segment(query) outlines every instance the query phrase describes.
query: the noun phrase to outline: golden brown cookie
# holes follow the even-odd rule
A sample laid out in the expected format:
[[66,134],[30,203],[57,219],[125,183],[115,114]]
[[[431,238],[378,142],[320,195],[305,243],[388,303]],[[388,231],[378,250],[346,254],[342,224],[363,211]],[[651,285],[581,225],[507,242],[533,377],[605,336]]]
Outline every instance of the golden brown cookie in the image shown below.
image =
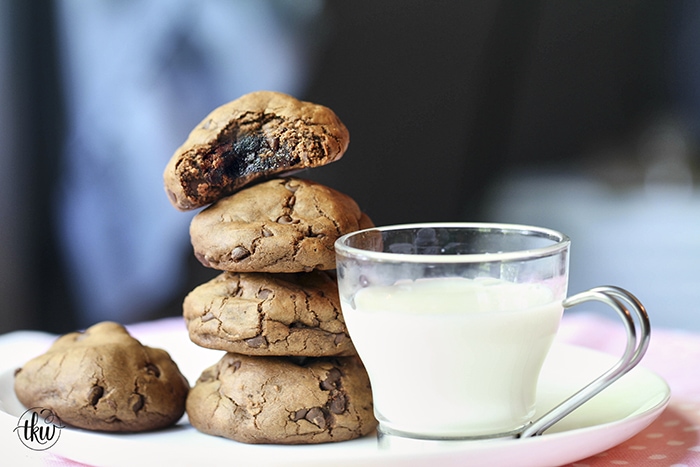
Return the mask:
[[357,438],[367,434],[376,428],[369,379],[359,359],[355,357],[297,359],[290,357],[252,357],[228,352],[218,363],[203,372],[187,398],[187,414],[192,425],[199,431],[247,443],[305,444],[341,441]]
[[335,277],[326,272],[315,271],[308,273],[284,274],[254,273],[223,273],[210,281],[197,287],[187,295],[183,303],[183,313],[192,341],[203,347],[250,355],[303,356],[331,356],[356,354],[342,316]]
[[27,407],[40,407],[50,409],[66,424],[85,429],[114,432],[137,432],[164,428],[177,422],[184,413],[185,401],[189,388],[188,383],[166,351],[145,346],[129,335],[124,326],[111,322],[103,322],[90,327],[84,332],[69,333],[57,339],[47,352],[27,362],[15,375],[14,388],[19,401]]
[[342,157],[349,143],[349,133],[338,117],[327,107],[298,100],[286,94],[267,91],[260,91],[245,95],[212,111],[189,135],[183,145],[176,150],[163,172],[165,188],[171,202],[179,210],[189,210],[204,206],[233,193],[253,181],[290,171],[325,165]]
[[190,235],[195,255],[205,267],[236,272],[302,272],[316,269],[327,270],[335,268],[334,240],[347,233],[373,226],[371,221],[359,208],[355,201],[348,196],[318,183],[297,178],[279,178],[253,185],[219,201],[193,217],[190,227]]

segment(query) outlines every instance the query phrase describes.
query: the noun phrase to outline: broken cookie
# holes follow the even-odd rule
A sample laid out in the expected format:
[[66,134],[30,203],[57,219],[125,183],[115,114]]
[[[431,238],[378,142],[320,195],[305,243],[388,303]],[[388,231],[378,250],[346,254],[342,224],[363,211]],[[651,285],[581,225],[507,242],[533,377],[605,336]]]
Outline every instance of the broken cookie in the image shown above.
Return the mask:
[[69,333],[57,339],[47,352],[31,360],[16,372],[14,386],[18,400],[27,407],[40,407],[50,409],[66,424],[85,429],[114,432],[137,432],[164,428],[177,422],[184,413],[189,384],[165,350],[145,346],[131,336],[122,325],[111,322],[103,322],[95,325],[82,332]]
[[323,106],[298,100],[291,96],[277,92],[257,91],[243,96],[212,111],[190,134],[182,146],[175,151],[164,171],[164,185],[171,202],[178,210],[189,210],[208,205],[236,191],[254,181],[291,171],[325,165],[342,157],[349,143],[349,132],[333,111]]
[[372,222],[359,208],[355,201],[346,195],[316,182],[297,178],[278,178],[254,185],[222,199],[197,214],[191,221],[190,230],[191,241],[195,255],[204,266],[214,269],[237,272],[269,272],[274,273],[307,272],[315,269],[326,270],[335,268],[334,241],[346,233],[374,226]]
[[327,272],[315,271],[309,273],[283,274],[255,273],[223,273],[208,282],[197,287],[187,295],[183,303],[183,312],[191,340],[202,347],[250,355],[291,356],[323,356],[354,355],[355,351],[349,336],[342,316],[335,276]]
[[377,422],[374,417],[369,379],[359,359],[354,357],[300,359],[291,357],[252,357],[228,352],[218,363],[203,372],[187,398],[187,414],[192,425],[200,431],[246,443],[310,444],[349,440],[363,436],[375,429]]

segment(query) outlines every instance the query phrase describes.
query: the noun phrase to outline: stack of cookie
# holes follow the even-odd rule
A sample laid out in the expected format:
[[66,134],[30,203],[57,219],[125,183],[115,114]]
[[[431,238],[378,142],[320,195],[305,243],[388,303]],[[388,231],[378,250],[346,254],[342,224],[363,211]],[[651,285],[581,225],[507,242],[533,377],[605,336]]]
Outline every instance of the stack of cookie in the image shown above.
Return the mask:
[[190,231],[194,253],[203,265],[223,271],[218,277],[197,287],[184,299],[183,312],[191,340],[200,346],[228,352],[213,366],[205,370],[188,395],[187,411],[191,424],[200,431],[249,443],[271,443],[292,444],[340,441],[362,436],[376,428],[369,380],[350,340],[343,320],[334,273],[335,264],[334,241],[341,235],[373,225],[350,197],[328,187],[307,180],[285,176],[289,171],[321,166],[341,157],[349,142],[348,130],[330,109],[274,92],[255,92],[216,109],[199,124],[173,156],[164,173],[166,189],[175,208],[185,210],[208,206],[193,218]]

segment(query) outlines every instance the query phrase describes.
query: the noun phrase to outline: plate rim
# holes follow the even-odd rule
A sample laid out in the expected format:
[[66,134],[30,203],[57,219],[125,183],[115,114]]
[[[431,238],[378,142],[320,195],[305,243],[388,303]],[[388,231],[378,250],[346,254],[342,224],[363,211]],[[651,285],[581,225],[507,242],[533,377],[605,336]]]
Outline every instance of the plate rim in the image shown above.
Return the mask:
[[[449,448],[428,451],[392,452],[373,450],[364,446],[373,435],[342,443],[330,443],[323,445],[304,445],[308,447],[317,448],[317,454],[323,451],[333,453],[339,446],[348,447],[356,445],[365,449],[357,449],[352,458],[347,458],[347,449],[345,461],[353,463],[381,461],[384,466],[388,462],[394,465],[414,464],[419,461],[431,460],[437,457],[447,461],[454,460],[464,462],[465,458],[484,452],[496,450],[511,451],[526,451],[539,444],[552,445],[569,441],[576,437],[590,437],[600,433],[613,433],[622,432],[625,427],[632,428],[622,440],[617,437],[610,438],[613,444],[593,448],[583,455],[574,455],[562,460],[559,464],[571,463],[603,451],[627,440],[647,427],[664,411],[671,399],[671,390],[667,382],[658,374],[642,365],[639,365],[629,372],[644,372],[658,382],[664,390],[645,399],[646,403],[651,403],[653,398],[659,399],[650,406],[645,408],[641,405],[638,411],[623,417],[603,423],[551,433],[546,432],[541,436],[518,440],[493,440],[485,442],[469,442],[460,446],[455,443]],[[614,363],[616,357],[604,352],[579,345],[557,342],[552,348],[562,347],[582,357],[587,353]],[[51,449],[51,453],[76,462],[95,463],[96,458],[88,454],[84,455],[72,448],[69,453],[67,447],[59,443]],[[238,443],[239,449],[252,451],[267,450],[268,454],[278,450],[274,457],[270,457],[270,462],[280,461],[284,458],[288,445],[246,445]],[[71,438],[78,442],[82,439],[103,441],[112,434],[76,429],[69,429]],[[215,445],[219,443],[236,443],[235,441],[223,439],[197,432],[186,420],[186,416],[177,423]],[[328,462],[329,456],[315,456],[311,464],[310,459],[286,459],[285,464],[294,465],[294,461],[308,465],[320,465]],[[2,397],[0,399],[0,420],[5,420],[2,425],[16,425],[17,417],[5,410]],[[8,375],[15,371],[10,368],[0,372],[0,385],[13,378]],[[129,438],[122,438],[118,444],[136,442],[133,438],[145,434],[128,434]],[[167,430],[146,434],[158,437],[167,436]],[[0,388],[0,397],[5,393]],[[505,443],[514,443],[508,447]]]

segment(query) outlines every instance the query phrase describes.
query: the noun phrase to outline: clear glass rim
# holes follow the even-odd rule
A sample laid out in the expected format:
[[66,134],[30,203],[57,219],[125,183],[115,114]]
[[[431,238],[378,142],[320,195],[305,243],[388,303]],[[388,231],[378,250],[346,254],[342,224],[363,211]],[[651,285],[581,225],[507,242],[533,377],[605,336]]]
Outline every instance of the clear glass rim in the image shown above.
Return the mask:
[[[463,222],[433,222],[423,223],[402,224],[373,227],[349,233],[338,238],[334,244],[336,252],[346,256],[383,262],[436,263],[475,263],[517,261],[530,260],[555,255],[570,246],[570,240],[568,236],[555,230],[543,227],[516,224],[498,223]],[[552,240],[552,244],[542,247],[523,250],[491,253],[459,254],[435,255],[431,254],[414,254],[383,252],[369,250],[348,246],[347,242],[351,237],[374,231],[382,232],[415,229],[421,228],[454,228],[474,230],[503,231],[526,236],[533,235]]]

